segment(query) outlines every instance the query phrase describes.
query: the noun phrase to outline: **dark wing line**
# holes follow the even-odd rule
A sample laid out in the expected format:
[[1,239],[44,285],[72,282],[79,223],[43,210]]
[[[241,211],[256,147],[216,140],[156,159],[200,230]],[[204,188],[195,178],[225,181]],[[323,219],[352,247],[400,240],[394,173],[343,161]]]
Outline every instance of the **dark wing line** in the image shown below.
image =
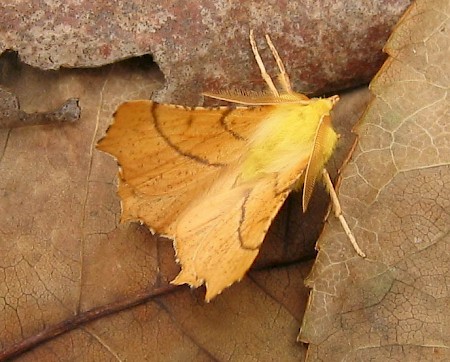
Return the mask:
[[246,139],[232,129],[230,128],[226,122],[227,117],[232,114],[235,110],[236,109],[231,108],[227,108],[227,109],[223,114],[220,119],[220,123],[221,125],[224,129],[227,132],[231,135],[238,140],[245,141]]
[[155,113],[158,103],[152,102],[150,111],[152,115],[154,121],[155,129],[168,145],[175,151],[181,155],[187,157],[207,166],[216,167],[220,168],[226,166],[225,164],[221,163],[213,163],[206,159],[185,151],[184,151],[171,141],[169,137],[165,134],[160,126],[158,119]]
[[245,242],[242,235],[241,228],[245,220],[246,216],[246,204],[251,193],[250,191],[245,197],[241,206],[241,216],[239,221],[238,232],[238,238],[242,249],[247,250],[257,250],[260,248],[258,247],[254,248],[250,248],[246,246],[245,247]]

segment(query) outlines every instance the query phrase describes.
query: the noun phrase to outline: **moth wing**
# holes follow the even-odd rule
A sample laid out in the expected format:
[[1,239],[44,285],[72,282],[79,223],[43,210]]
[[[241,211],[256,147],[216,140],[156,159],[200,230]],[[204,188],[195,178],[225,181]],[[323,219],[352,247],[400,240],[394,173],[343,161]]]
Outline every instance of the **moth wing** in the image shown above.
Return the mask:
[[205,284],[207,289],[205,298],[208,302],[224,289],[242,278],[252,264],[257,255],[269,227],[272,221],[294,185],[306,167],[307,158],[297,164],[295,168],[282,174],[278,173],[269,174],[257,181],[234,187],[235,173],[231,172],[194,206],[181,215],[177,224],[175,244],[178,262],[182,265],[182,270],[172,283],[177,284],[188,284],[195,287]]
[[204,191],[219,174],[224,167],[238,158],[242,153],[242,149],[246,146],[248,137],[253,133],[260,121],[265,118],[271,107],[239,108],[192,108],[170,105],[160,104],[147,100],[140,100],[123,103],[116,111],[113,124],[109,128],[105,137],[99,141],[97,148],[114,156],[119,164],[119,193],[122,203],[122,221],[137,220],[144,222],[152,231],[171,236],[174,235],[172,224],[184,209]]
[[317,179],[333,151],[337,140],[337,136],[331,125],[331,116],[322,116],[317,127],[312,151],[309,158],[305,174],[303,189],[303,194],[302,201],[303,211],[306,211],[308,205],[312,195]]

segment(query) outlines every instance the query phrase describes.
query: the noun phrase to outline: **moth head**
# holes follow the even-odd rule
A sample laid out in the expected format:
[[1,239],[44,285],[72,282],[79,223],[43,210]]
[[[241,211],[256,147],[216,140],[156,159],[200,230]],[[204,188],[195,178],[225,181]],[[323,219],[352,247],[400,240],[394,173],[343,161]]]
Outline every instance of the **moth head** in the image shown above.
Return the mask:
[[328,98],[319,98],[315,99],[316,101],[311,105],[312,107],[318,115],[323,115],[328,116],[336,103],[339,101],[339,96],[336,95]]

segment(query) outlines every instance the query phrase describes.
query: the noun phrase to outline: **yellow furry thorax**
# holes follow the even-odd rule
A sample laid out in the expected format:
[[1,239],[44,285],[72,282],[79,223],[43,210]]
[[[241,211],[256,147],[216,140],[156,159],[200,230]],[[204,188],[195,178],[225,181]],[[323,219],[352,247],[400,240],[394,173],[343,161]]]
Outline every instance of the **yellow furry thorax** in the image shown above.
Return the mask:
[[[248,150],[244,156],[242,167],[241,181],[250,181],[268,173],[279,172],[291,168],[296,162],[306,162],[312,150],[316,133],[319,123],[323,116],[329,116],[334,102],[327,98],[319,98],[307,105],[293,104],[283,104],[267,106],[271,108],[266,119],[262,121],[259,128],[250,141]],[[330,133],[324,146],[323,144],[325,163],[331,155],[337,140],[337,135],[330,125]]]

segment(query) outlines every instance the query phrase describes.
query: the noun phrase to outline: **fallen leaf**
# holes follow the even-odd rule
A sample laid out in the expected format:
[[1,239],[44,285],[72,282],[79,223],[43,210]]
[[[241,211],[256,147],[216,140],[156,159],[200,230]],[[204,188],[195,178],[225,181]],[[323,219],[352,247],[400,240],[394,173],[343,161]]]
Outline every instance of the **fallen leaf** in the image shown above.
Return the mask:
[[352,161],[345,170],[340,195],[344,212],[360,244],[369,256],[365,260],[355,257],[337,223],[332,219],[319,243],[320,252],[308,280],[312,292],[299,337],[303,341],[310,343],[307,361],[327,360],[332,356],[333,360],[369,360],[442,361],[450,359],[450,297],[449,293],[450,189],[450,150],[449,113],[450,5],[448,1],[431,1],[421,0],[415,2],[401,20],[385,48],[390,57],[370,86],[375,97],[357,130],[361,138]]

